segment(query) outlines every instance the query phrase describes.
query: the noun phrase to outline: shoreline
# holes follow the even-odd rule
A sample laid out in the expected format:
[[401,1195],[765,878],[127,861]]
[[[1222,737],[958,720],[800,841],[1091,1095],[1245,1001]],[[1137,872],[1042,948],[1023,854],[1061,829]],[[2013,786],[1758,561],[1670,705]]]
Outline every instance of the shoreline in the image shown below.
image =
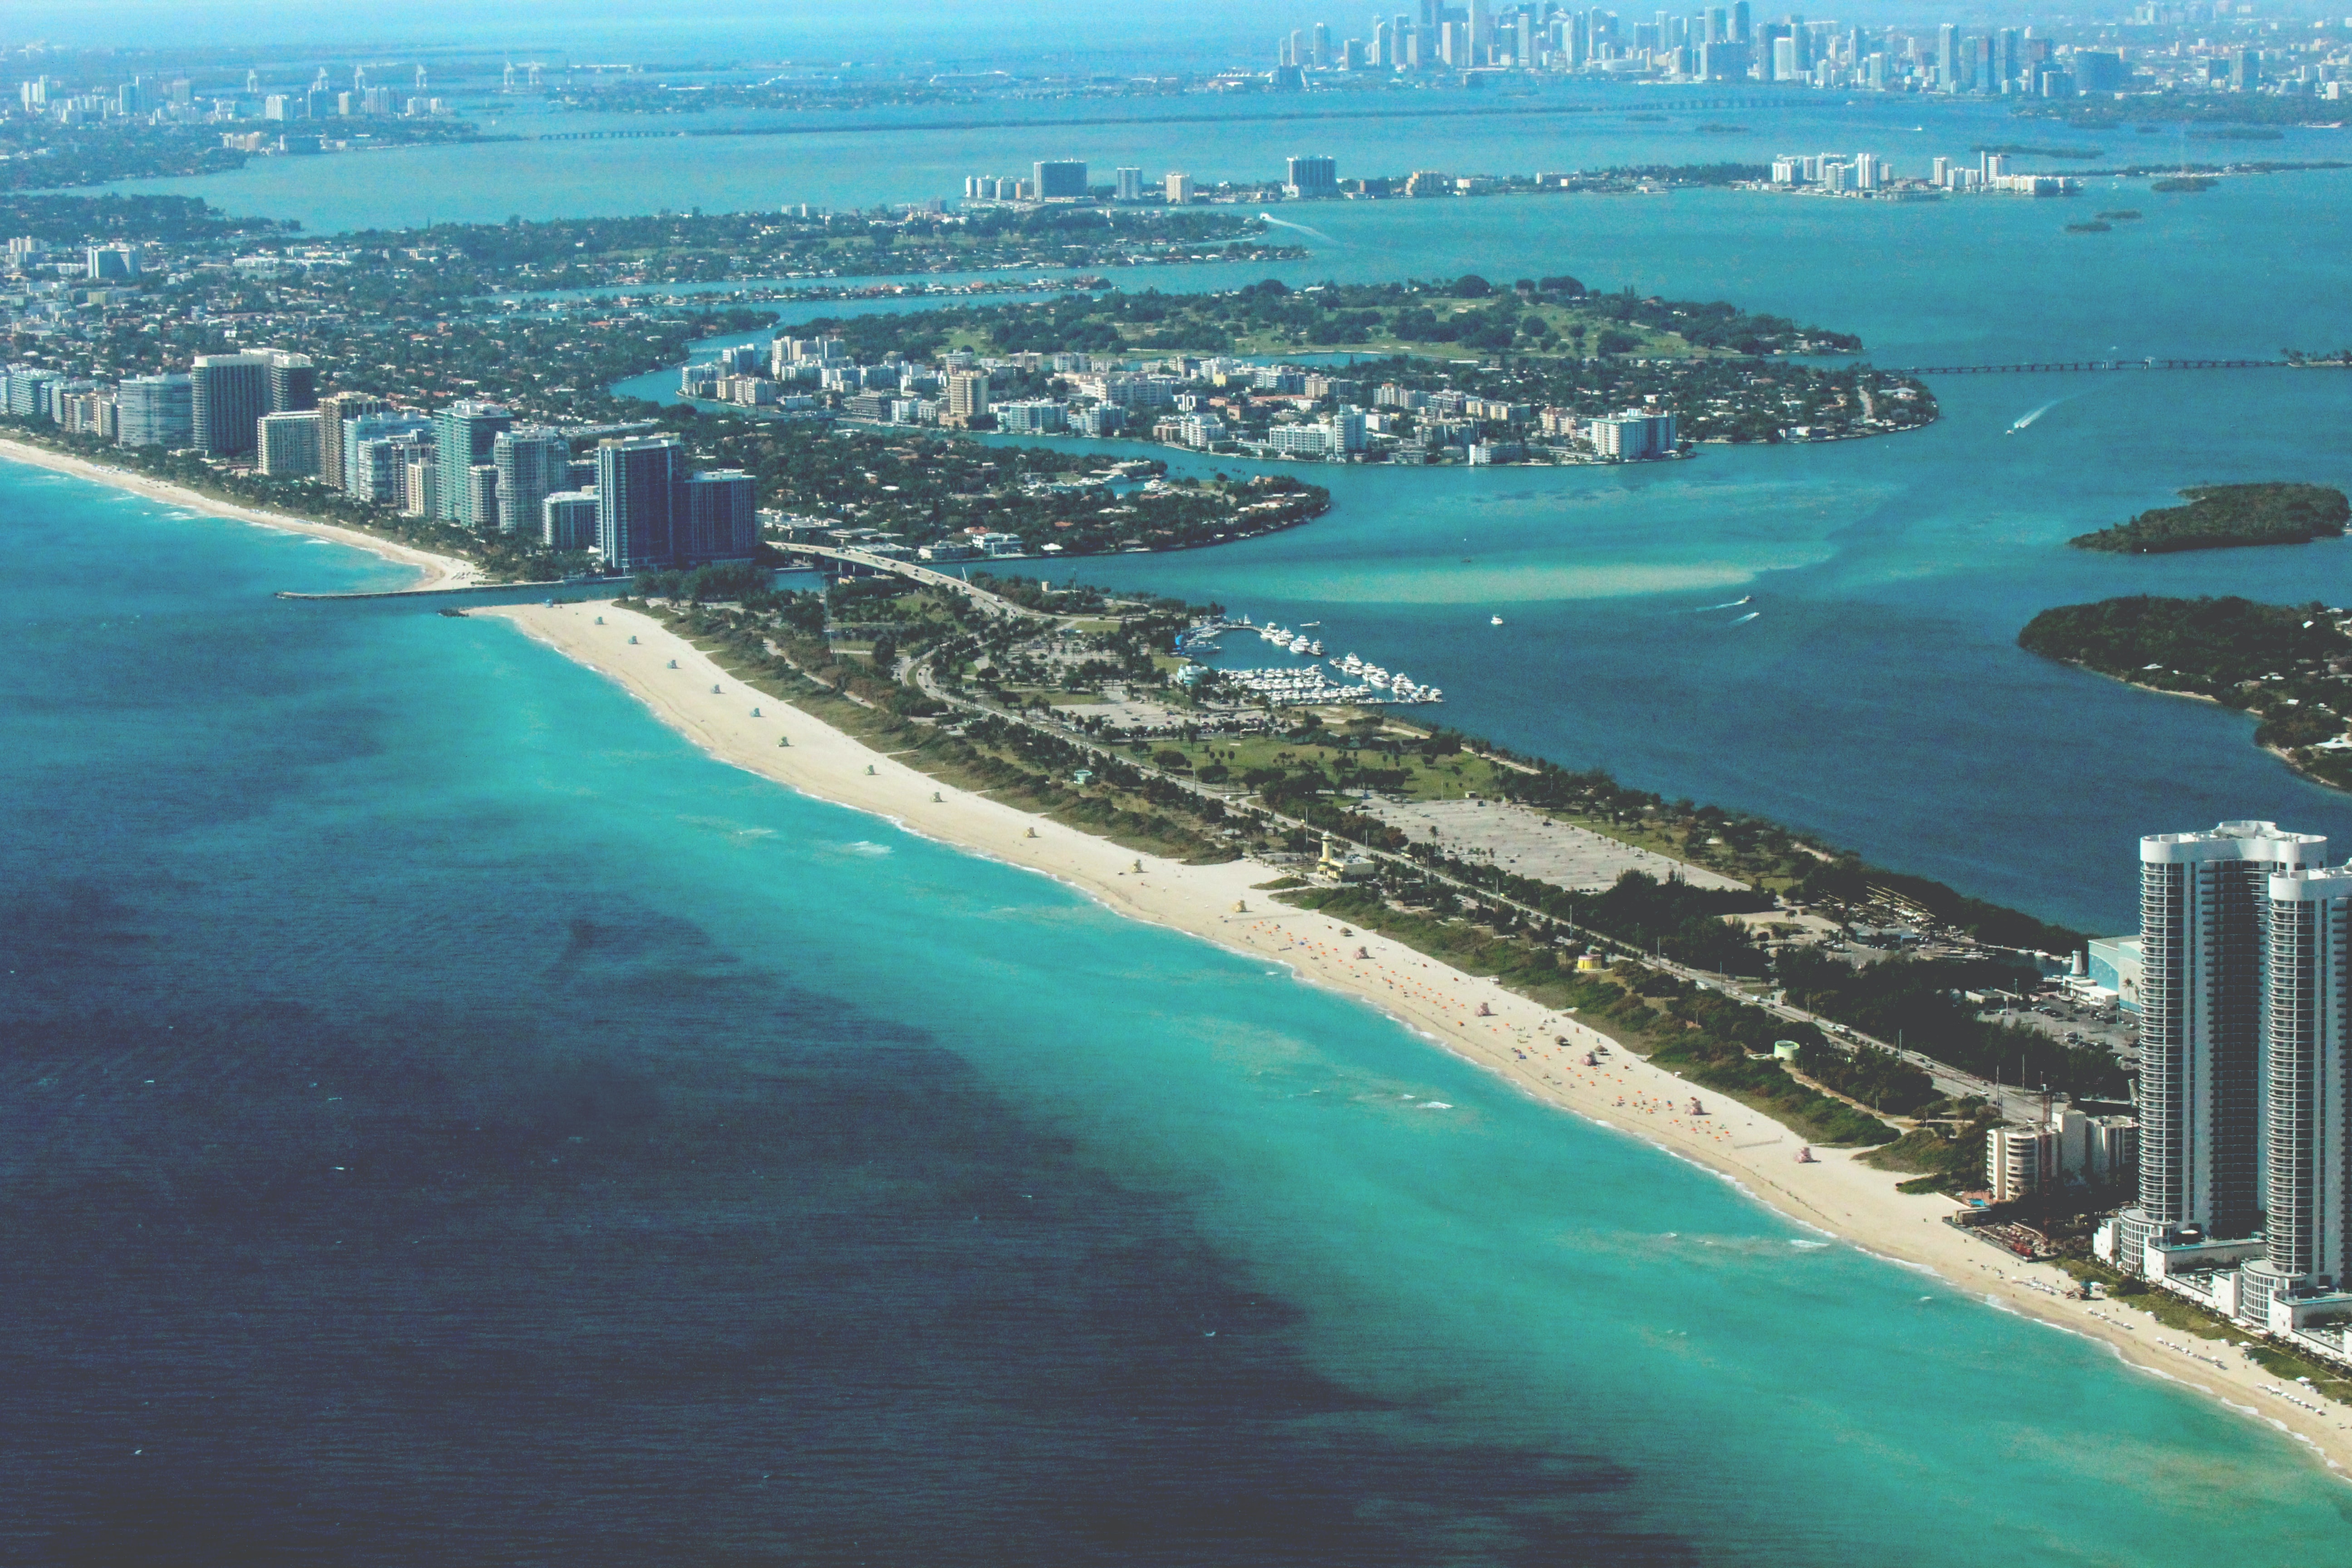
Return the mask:
[[[1690,1086],[1572,1019],[1390,940],[1272,900],[1255,887],[1283,873],[1248,859],[1201,867],[1144,855],[929,778],[777,699],[751,692],[687,640],[645,614],[598,603],[488,606],[472,615],[508,620],[522,634],[614,683],[713,758],[819,800],[880,816],[918,836],[1052,878],[1114,913],[1193,936],[1237,954],[1276,962],[1299,981],[1370,1005],[1425,1039],[1544,1104],[1622,1132],[1721,1177],[1782,1216],[2026,1318],[2102,1342],[2134,1369],[2185,1385],[2303,1442],[2330,1471],[2352,1479],[2352,1405],[2315,1414],[2269,1390],[2279,1380],[2251,1362],[2209,1363],[2227,1344],[2169,1330],[2189,1351],[2176,1350],[2155,1318],[2121,1300],[2077,1300],[2063,1296],[2075,1282],[2057,1268],[2009,1258],[1944,1222],[1958,1206],[1947,1198],[1897,1193],[1902,1176],[1859,1164],[1857,1150],[1816,1150],[1814,1164],[1795,1163],[1801,1137],[1762,1113],[1719,1096],[1692,1116]],[[1596,1042],[1610,1046],[1606,1064],[1588,1068],[1582,1054]]]
[[208,516],[323,539],[358,548],[400,565],[415,567],[425,575],[398,592],[470,586],[482,583],[479,569],[470,562],[426,551],[348,527],[243,506],[131,470],[0,437],[0,458],[61,473]]
[[[2121,1301],[2066,1300],[2074,1281],[2055,1268],[2007,1258],[1943,1222],[1958,1206],[1947,1199],[1895,1192],[1900,1176],[1857,1163],[1858,1151],[1822,1149],[1811,1165],[1794,1163],[1800,1135],[1759,1112],[1722,1099],[1702,1118],[1687,1114],[1688,1085],[1569,1017],[1381,937],[1268,899],[1255,887],[1283,873],[1248,859],[1198,867],[1143,855],[928,777],[775,698],[779,715],[754,720],[741,687],[691,644],[648,616],[603,602],[481,607],[472,616],[494,617],[615,684],[715,759],[824,802],[877,816],[917,836],[1051,878],[1116,914],[1182,932],[1238,954],[1275,961],[1297,980],[1369,1005],[1431,1043],[1546,1105],[1620,1132],[1719,1177],[1786,1218],[2034,1321],[2099,1342],[2134,1370],[2189,1387],[2305,1445],[2331,1473],[2352,1480],[2352,1405],[2314,1413],[2268,1387],[2276,1380],[2250,1362],[2215,1365],[2202,1359],[2225,1343],[2179,1333],[2189,1348],[2176,1348],[2154,1317]],[[211,516],[345,543],[426,574],[412,589],[478,581],[472,564],[345,528],[234,505],[124,469],[0,438],[0,456]],[[1609,1063],[1586,1068],[1582,1051],[1608,1043]],[[2174,1364],[2194,1352],[2198,1370]]]
[[[2210,694],[2160,688],[2132,679],[2127,676],[2113,675],[2078,660],[2059,660],[2068,666],[2150,694],[2204,702],[2224,711],[2245,712],[2249,710],[2233,708]],[[2297,762],[2288,750],[2273,745],[2256,742],[2257,750],[2274,758],[2296,779],[2338,793],[2352,793],[2352,787],[2317,774]]]

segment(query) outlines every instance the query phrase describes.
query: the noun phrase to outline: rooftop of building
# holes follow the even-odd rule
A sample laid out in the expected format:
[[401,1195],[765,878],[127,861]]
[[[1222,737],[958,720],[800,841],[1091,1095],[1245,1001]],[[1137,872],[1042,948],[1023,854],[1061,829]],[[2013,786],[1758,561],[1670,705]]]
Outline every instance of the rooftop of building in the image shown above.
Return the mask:
[[2222,822],[2210,830],[2146,836],[2141,840],[2141,860],[2153,864],[2230,859],[2279,861],[2299,867],[2315,867],[2326,860],[2326,836],[2282,831],[2274,822],[2241,820]]

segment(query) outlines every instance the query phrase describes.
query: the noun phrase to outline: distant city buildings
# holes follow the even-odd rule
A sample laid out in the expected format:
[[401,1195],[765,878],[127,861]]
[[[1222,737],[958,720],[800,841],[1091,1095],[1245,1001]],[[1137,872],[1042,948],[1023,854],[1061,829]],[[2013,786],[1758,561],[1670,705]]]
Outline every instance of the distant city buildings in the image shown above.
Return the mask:
[[1775,187],[1825,195],[1892,195],[1899,198],[1932,195],[1937,191],[1959,193],[1992,192],[2035,196],[2070,195],[2080,190],[2081,181],[2063,175],[2012,173],[2009,155],[1981,151],[1971,166],[1946,155],[1933,158],[1925,181],[1901,182],[1888,164],[1874,153],[1864,152],[1848,156],[1835,153],[1779,155],[1769,164],[1769,181]]
[[2050,1109],[2038,1121],[1994,1128],[1988,1136],[1987,1183],[1991,1203],[2017,1203],[2071,1184],[2109,1184],[2129,1176],[2138,1157],[2139,1127],[2137,1120],[2127,1114],[2087,1112],[2063,1098],[2054,1098]]
[[1636,460],[1665,455],[1676,449],[1676,416],[1669,413],[1630,412],[1590,421],[1586,434],[1594,452],[1603,458],[1622,460]]
[[491,458],[494,483],[493,504],[499,527],[509,532],[539,533],[544,529],[543,501],[551,495],[570,488],[571,443],[558,431],[549,426],[514,426],[497,433],[492,439]]
[[990,412],[990,375],[985,370],[961,369],[949,372],[947,378],[946,411],[949,423],[966,426]]
[[[352,417],[342,426],[341,489],[357,499],[404,509],[415,487],[408,473],[412,463],[433,460],[436,453],[436,421],[415,410],[400,410],[387,406]],[[442,479],[436,472],[433,489],[436,517]]]
[[993,411],[998,430],[1009,434],[1058,434],[1066,428],[1065,405],[1051,399],[1022,399],[997,404]]
[[1284,184],[1285,193],[1295,199],[1315,199],[1337,196],[1339,192],[1334,159],[1328,155],[1295,156],[1286,159]]
[[1457,6],[1424,0],[1411,11],[1372,17],[1360,36],[1333,40],[1325,30],[1293,29],[1275,36],[1271,65],[1253,83],[1279,92],[1357,84],[1366,76],[1415,76],[1442,71],[1471,82],[1494,72],[1539,72],[1608,79],[1727,83],[1748,81],[1825,90],[2054,99],[2155,91],[2344,95],[2347,61],[2344,32],[2322,21],[2308,38],[2284,32],[2242,5],[2142,5],[2120,21],[2061,21],[2062,38],[2037,27],[1944,23],[1859,26],[1832,20],[1759,20],[1747,4],[1635,16],[1528,3],[1496,6],[1475,0]]
[[550,549],[565,552],[587,551],[599,547],[599,513],[597,491],[593,488],[558,491],[544,498],[541,509],[543,543]]
[[87,247],[85,260],[88,279],[96,281],[131,281],[141,277],[142,265],[137,248],[127,245]]
[[1034,199],[1041,201],[1074,201],[1085,199],[1089,195],[1087,180],[1087,165],[1081,160],[1036,161],[1033,165],[1032,186]]
[[317,476],[328,488],[341,489],[344,484],[345,433],[351,422],[362,416],[389,411],[389,401],[373,395],[347,393],[330,395],[318,401],[321,418],[320,466]]
[[672,562],[674,531],[681,518],[687,455],[683,444],[674,437],[606,438],[597,448],[598,544],[607,567],[623,573],[668,566]]

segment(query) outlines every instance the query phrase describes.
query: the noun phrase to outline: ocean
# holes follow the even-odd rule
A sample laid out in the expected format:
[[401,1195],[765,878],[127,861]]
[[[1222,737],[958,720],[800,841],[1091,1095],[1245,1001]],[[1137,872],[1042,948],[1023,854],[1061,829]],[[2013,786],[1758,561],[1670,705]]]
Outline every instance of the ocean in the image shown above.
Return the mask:
[[[2099,1349],[1790,1224],[1706,1172],[1530,1103],[1378,1016],[1255,961],[1116,919],[1066,889],[719,767],[600,679],[492,622],[268,595],[399,581],[372,558],[0,465],[14,654],[0,675],[0,1236],[12,1266],[0,1298],[0,1562],[34,1563],[1717,1563],[2325,1561],[2352,1546],[2352,1497],[2280,1435]],[[1726,453],[1654,469],[1328,474],[1341,505],[1311,526],[1236,549],[1090,563],[1101,581],[1177,589],[1290,621],[1449,690],[1445,720],[1658,789],[1759,809],[2044,915],[2114,922],[2128,906],[2131,836],[2246,814],[2328,829],[2344,811],[2253,752],[2240,719],[2049,668],[2009,646],[2034,607],[2142,587],[2339,598],[2340,545],[2135,563],[2068,555],[2057,542],[2212,477],[2344,479],[2333,373],[1945,380],[1943,424],[1901,439]],[[2063,237],[2074,205],[1990,202],[1908,210],[1717,195],[1318,210],[1338,245],[1291,276],[1553,272],[1741,302],[1864,332],[1881,362],[2331,347],[2343,266],[2341,174],[2255,180],[2148,210],[2144,230]],[[1699,611],[1751,592],[1757,621]]]
[[73,479],[2,467],[0,516],[17,566],[0,734],[12,832],[0,840],[0,1175],[9,1279],[0,1314],[0,1561],[42,1563],[762,1562],[1414,1563],[1973,1563],[2005,1550],[2064,1563],[2313,1559],[2352,1541],[2352,1497],[2279,1436],[2108,1354],[1786,1222],[1707,1173],[1532,1104],[1376,1015],[1255,961],[1115,918],[1058,886],[739,774],[702,756],[604,681],[505,627],[401,604],[290,604],[269,594],[389,583],[396,574],[351,550],[184,515]]

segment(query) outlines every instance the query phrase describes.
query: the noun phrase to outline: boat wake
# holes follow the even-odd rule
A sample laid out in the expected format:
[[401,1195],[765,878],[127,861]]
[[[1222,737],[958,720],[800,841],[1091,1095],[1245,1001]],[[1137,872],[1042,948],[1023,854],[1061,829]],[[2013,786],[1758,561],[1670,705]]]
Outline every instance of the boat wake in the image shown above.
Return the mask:
[[1736,618],[1727,624],[1734,626],[1746,624],[1760,616],[1760,612],[1751,611],[1747,614]]
[[1261,212],[1260,218],[1268,224],[1295,230],[1328,245],[1336,246],[1341,243],[1320,232],[1305,226],[1275,217],[1269,213]]
[[2063,399],[2054,399],[2036,407],[2014,422],[2005,433],[2013,434],[2028,428]]
[[1723,604],[1701,607],[1693,613],[1706,613],[1722,609],[1741,607],[1752,602],[1752,595],[1744,595],[1739,599]]

